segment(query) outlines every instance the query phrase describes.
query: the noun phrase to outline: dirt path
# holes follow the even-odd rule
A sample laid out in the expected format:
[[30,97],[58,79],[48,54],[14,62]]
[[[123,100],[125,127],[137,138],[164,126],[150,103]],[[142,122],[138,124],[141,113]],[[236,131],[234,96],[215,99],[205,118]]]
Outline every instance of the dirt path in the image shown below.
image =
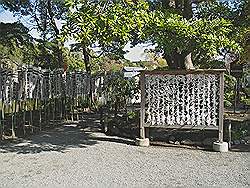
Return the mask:
[[35,135],[25,140],[18,140],[15,142],[0,146],[0,187],[29,187],[46,186],[67,187],[71,186],[92,187],[155,187],[178,186],[192,187],[197,186],[210,186],[215,185],[219,187],[246,187],[250,186],[250,157],[249,152],[236,152],[220,153],[190,149],[151,146],[147,148],[143,148],[135,146],[133,140],[116,137],[107,136],[100,132],[99,121],[94,114],[80,124],[70,124],[59,127],[52,130],[45,131],[38,135]]

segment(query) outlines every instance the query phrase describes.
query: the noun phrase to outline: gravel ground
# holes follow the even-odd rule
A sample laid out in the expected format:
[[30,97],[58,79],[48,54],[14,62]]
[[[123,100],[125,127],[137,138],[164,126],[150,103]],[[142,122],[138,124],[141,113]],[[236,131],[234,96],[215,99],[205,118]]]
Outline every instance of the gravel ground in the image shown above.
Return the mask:
[[134,146],[133,141],[117,137],[107,136],[99,132],[97,121],[90,126],[86,126],[90,120],[80,126],[75,124],[67,125],[43,132],[41,134],[33,136],[26,140],[20,140],[0,146],[0,187],[42,187],[46,186],[61,187],[72,187],[76,186],[87,187],[156,187],[179,186],[189,187],[206,186],[231,187],[250,187],[250,157],[249,152],[237,152],[219,153],[194,149],[189,149],[168,147],[152,146],[145,148]]

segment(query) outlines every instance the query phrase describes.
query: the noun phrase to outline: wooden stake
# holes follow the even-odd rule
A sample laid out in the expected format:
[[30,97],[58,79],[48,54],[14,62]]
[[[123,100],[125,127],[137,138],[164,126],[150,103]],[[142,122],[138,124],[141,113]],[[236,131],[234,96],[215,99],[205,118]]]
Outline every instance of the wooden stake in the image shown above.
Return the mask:
[[[13,102],[11,106],[11,126],[12,138],[13,138],[17,137],[15,135],[15,129],[14,131],[15,127],[15,123],[16,109],[16,102],[18,101],[14,100],[13,101]],[[14,106],[13,104],[14,102]]]
[[5,114],[4,113],[5,109],[5,105],[3,101],[2,103],[2,107],[1,116],[2,123],[1,132],[1,139],[3,139],[4,131],[4,122]]
[[[33,110],[33,105],[31,104],[32,107],[30,107],[29,111],[30,109],[30,116],[29,125],[31,128],[33,134],[33,112],[34,108]],[[32,100],[28,101],[31,103],[32,102]]]
[[232,134],[231,125],[231,120],[229,120],[228,130],[229,138],[229,143],[228,144],[230,150],[231,148]]
[[145,116],[145,73],[141,73],[140,77],[141,97],[141,103],[140,118],[140,137],[141,139],[145,139],[145,130],[144,126]]
[[71,98],[70,108],[71,114],[71,120],[74,121],[74,98]]
[[44,101],[40,100],[39,111],[39,128],[40,132],[42,129],[42,108],[43,102]]
[[220,94],[219,99],[220,103],[219,104],[219,142],[223,143],[223,129],[224,113],[224,72],[223,72],[221,73],[220,74],[220,83],[219,87],[220,91],[219,96]]
[[79,101],[78,100],[79,98],[77,96],[76,101],[76,114],[77,112],[76,117],[77,121],[79,121],[79,116],[78,107]]

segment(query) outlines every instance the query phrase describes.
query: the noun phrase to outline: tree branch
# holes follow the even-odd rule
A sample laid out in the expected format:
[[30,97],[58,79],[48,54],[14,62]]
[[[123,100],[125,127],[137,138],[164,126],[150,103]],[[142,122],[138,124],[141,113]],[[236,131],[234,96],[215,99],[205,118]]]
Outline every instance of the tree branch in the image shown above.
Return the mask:
[[52,27],[56,34],[57,35],[61,34],[60,33],[59,29],[57,27],[56,22],[55,24],[54,14],[52,10],[52,5],[51,0],[48,0],[48,7],[47,5],[48,14],[49,14]]

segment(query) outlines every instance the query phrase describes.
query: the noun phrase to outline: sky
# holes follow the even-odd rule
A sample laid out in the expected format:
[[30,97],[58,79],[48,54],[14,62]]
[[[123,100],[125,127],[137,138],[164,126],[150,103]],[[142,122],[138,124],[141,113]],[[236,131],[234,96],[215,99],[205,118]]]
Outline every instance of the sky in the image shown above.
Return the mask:
[[[128,44],[127,44],[124,49],[125,50],[129,51],[126,55],[125,53],[125,58],[131,61],[142,61],[147,60],[146,54],[144,52],[145,49],[150,49],[154,48],[153,46],[146,44],[139,44],[132,48],[130,46],[132,45]],[[8,23],[12,23],[18,21],[18,16],[13,16],[13,13],[10,12],[2,9],[0,11],[0,22]],[[30,32],[31,35],[36,38],[39,38],[39,34],[38,33],[35,29],[31,29]],[[20,20],[26,27],[31,28],[32,28],[28,20],[23,19]],[[61,25],[60,22],[57,22],[59,29]],[[67,47],[67,44],[66,45]]]

